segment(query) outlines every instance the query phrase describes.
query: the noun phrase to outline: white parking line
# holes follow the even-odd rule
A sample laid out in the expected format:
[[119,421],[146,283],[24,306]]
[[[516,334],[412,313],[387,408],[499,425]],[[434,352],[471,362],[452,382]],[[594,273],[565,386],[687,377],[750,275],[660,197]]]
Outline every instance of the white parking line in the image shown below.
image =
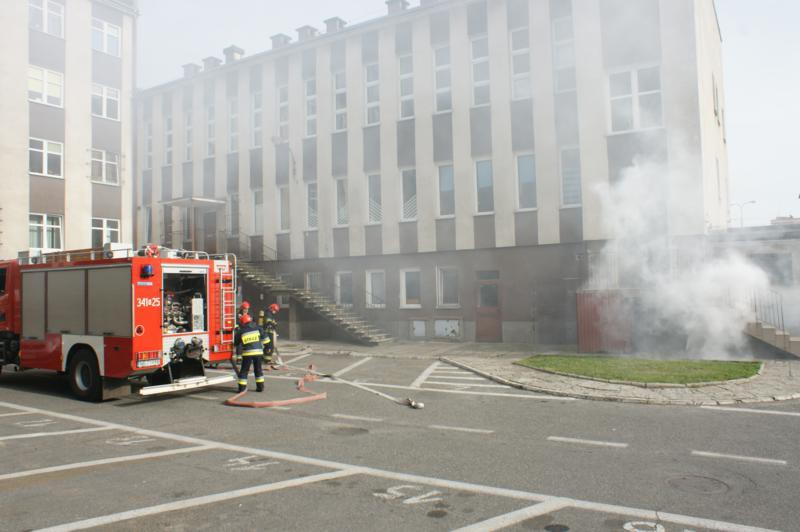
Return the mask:
[[343,414],[333,414],[332,417],[342,419],[353,420],[357,421],[378,422],[382,422],[385,420],[381,418],[366,417]]
[[332,374],[335,377],[341,376],[354,369],[368,362],[373,359],[370,357],[366,357]]
[[691,450],[691,455],[697,456],[728,459],[740,461],[744,461],[777,465],[787,465],[786,460],[781,460],[764,458],[735,455],[717,453]]
[[447,430],[465,432],[471,433],[488,434],[492,434],[495,432],[492,430],[478,429],[462,427],[458,427],[441,425],[429,425],[428,428],[442,430]]
[[65,532],[101,526],[153,515],[231,500],[275,491],[348,476],[359,473],[359,469],[347,469],[343,470],[303,477],[220,493],[177,501],[98,517],[42,529],[39,531],[58,532]]
[[767,410],[744,408],[713,406],[702,406],[701,408],[709,410],[715,410],[732,412],[749,413],[786,416],[800,417],[800,412],[791,412],[771,410]]
[[549,436],[546,440],[557,442],[572,443],[589,445],[610,447],[619,448],[628,448],[628,443],[609,442],[605,441],[590,440],[553,436]]
[[216,396],[210,396],[191,394],[193,395],[186,395],[185,397],[193,399],[197,399],[211,401],[223,401],[226,399]]
[[438,373],[433,376],[433,378],[439,379],[462,380],[483,381],[487,380],[482,377],[466,376],[459,376],[443,375]]
[[307,354],[298,356],[284,361],[285,364],[291,364],[298,361],[306,358],[312,356],[312,355],[313,354],[309,353]]
[[[395,480],[475,493],[539,502],[550,500],[555,497],[537,493],[410,474],[353,465],[280,452],[235,445],[176,434],[111,423],[78,416],[4,402],[0,402],[0,406],[32,413],[37,413],[88,424],[192,444],[213,446],[218,449],[227,450],[304,464],[336,469],[341,471],[332,474],[346,473],[344,470],[380,478]],[[682,515],[574,499],[570,503],[576,508],[652,520],[663,520],[687,526],[695,526],[711,530],[731,532],[778,532],[773,530]]]
[[0,441],[35,438],[51,436],[57,436],[100,431],[113,430],[113,427],[91,427],[93,428],[78,429],[61,431],[45,432],[21,434],[0,437]]
[[433,363],[420,374],[413,382],[410,386],[412,388],[419,388],[431,374],[439,365],[439,361]]
[[0,475],[0,481],[56,472],[75,469],[79,469],[103,465],[149,459],[215,449],[211,446],[196,446],[157,452],[147,453],[81,462],[30,470],[7,474]]
[[513,525],[534,517],[557,511],[570,506],[573,501],[568,499],[554,498],[544,502],[525,508],[505,514],[477,523],[457,529],[453,532],[479,532],[499,530]]
[[30,415],[33,413],[27,412],[15,412],[11,413],[8,413],[0,414],[0,418],[7,417],[17,416],[26,415]]
[[452,382],[432,381],[427,381],[423,384],[430,385],[434,385],[463,386],[470,387],[493,388],[509,388],[505,385],[495,384],[473,384]]

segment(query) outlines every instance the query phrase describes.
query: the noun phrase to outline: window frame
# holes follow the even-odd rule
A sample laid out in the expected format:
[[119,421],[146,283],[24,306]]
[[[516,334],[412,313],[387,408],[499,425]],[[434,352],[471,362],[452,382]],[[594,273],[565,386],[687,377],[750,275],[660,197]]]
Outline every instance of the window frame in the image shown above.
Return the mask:
[[[367,177],[367,206],[368,220],[367,225],[381,225],[383,222],[383,206],[382,208],[383,187],[381,174],[369,174]],[[378,190],[378,199],[380,200],[377,204],[377,210],[378,214],[377,219],[373,219],[373,205],[372,196],[373,188],[372,190],[373,178],[377,178]]]
[[174,120],[171,112],[164,115],[163,119],[164,129],[164,163],[169,166],[173,165],[174,159],[173,160],[174,148]]
[[264,188],[257,188],[252,190],[252,216],[254,235],[263,235],[264,223]]
[[[334,217],[334,227],[340,228],[349,226],[350,220],[348,179],[345,177],[340,177],[338,178],[334,178],[334,198],[335,202]],[[344,215],[342,218],[340,210],[344,209]],[[341,201],[343,198],[343,204]]]
[[276,121],[277,129],[276,133],[279,139],[283,141],[288,141],[289,137],[289,89],[288,84],[278,85],[276,89]]
[[[94,38],[92,40],[92,50],[109,55],[113,57],[121,57],[122,45],[122,28],[119,26],[106,21],[97,17],[92,17],[91,25],[92,37],[94,37],[95,31],[101,32],[102,44],[102,48],[100,49],[94,47]],[[110,51],[109,40],[113,35],[113,29],[117,30],[116,31],[117,47],[116,51]],[[100,27],[95,25],[99,23]]]
[[205,111],[206,117],[206,153],[207,157],[214,157],[216,154],[216,107],[214,103],[206,105]]
[[238,96],[234,96],[227,99],[228,113],[228,153],[231,154],[239,153],[240,149],[239,116],[239,101]]
[[[318,122],[317,118],[318,114],[317,83],[316,77],[304,80],[305,123],[305,138],[313,138],[317,136],[318,128]],[[313,87],[313,92],[309,92],[311,87]],[[309,110],[313,107],[313,113]]]
[[[291,218],[290,214],[291,210],[291,198],[289,185],[282,185],[277,187],[278,191],[278,234],[285,234],[290,232],[291,222]],[[286,205],[283,204],[284,200],[284,193],[285,197]],[[284,226],[284,221],[286,222],[285,227]]]
[[[562,209],[573,208],[578,208],[582,207],[583,195],[582,184],[583,180],[582,169],[581,167],[582,163],[580,148],[578,145],[571,145],[569,146],[563,146],[559,147],[558,169],[558,173],[560,189],[560,205]],[[580,202],[576,203],[566,203],[564,196],[564,170],[563,159],[565,151],[576,151],[578,154],[579,168],[578,178],[580,194]]]
[[[414,73],[414,55],[409,53],[397,57],[398,67],[398,96],[399,100],[398,109],[398,121],[409,120],[415,118],[416,110],[415,106]],[[403,83],[409,79],[411,83],[411,90],[409,94],[403,94]],[[401,62],[405,60],[410,61],[410,70],[404,73],[401,68]],[[404,114],[404,104],[410,103],[411,114]]]
[[[516,196],[516,212],[530,212],[538,210],[538,188],[536,168],[536,154],[532,152],[520,152],[514,154],[515,164],[515,170],[516,184],[515,188]],[[523,157],[529,157],[532,159],[533,169],[534,207],[523,207],[521,204],[522,196],[521,191],[522,183],[520,173],[520,159]]]
[[[510,62],[509,64],[511,77],[511,98],[513,101],[530,99],[533,97],[531,56],[530,51],[530,27],[526,26],[515,28],[509,30],[509,40]],[[513,44],[514,34],[525,31],[527,38],[527,47],[518,49],[515,49]],[[514,58],[524,56],[527,58],[527,64],[528,70],[523,73],[516,73],[514,70]],[[528,94],[522,96],[516,93],[516,83],[521,80],[527,80],[528,88]]]
[[[491,71],[489,43],[488,33],[479,35],[471,36],[470,41],[470,55],[471,93],[471,102],[473,108],[491,106]],[[475,67],[484,63],[486,64],[487,72],[487,80],[476,81],[475,76]],[[484,56],[476,57],[474,47],[475,43],[481,40],[486,40],[486,44],[487,54]],[[484,86],[488,88],[487,102],[477,103],[476,95],[476,91]]]
[[[422,273],[420,268],[404,268],[399,270],[400,280],[400,302],[399,309],[418,309],[422,308]],[[406,273],[417,273],[419,282],[419,303],[407,303]]]
[[[437,183],[437,219],[450,219],[455,218],[456,214],[455,181],[455,171],[453,163],[451,162],[444,164],[439,164],[437,167],[437,175],[436,179]],[[448,214],[442,212],[442,168],[450,168],[452,184],[453,204],[453,212]]]
[[[436,266],[436,309],[456,309],[461,308],[460,277],[460,272],[458,268],[454,266]],[[456,276],[456,296],[458,300],[456,303],[444,303],[444,291],[443,274],[448,272],[455,272]]]
[[263,110],[263,94],[261,90],[258,90],[250,94],[251,116],[251,147],[255,149],[263,147],[263,119],[264,115]]
[[[416,168],[405,168],[400,170],[401,177],[400,214],[400,222],[410,222],[417,221],[419,214],[419,189]],[[406,216],[406,199],[405,201],[406,192],[405,188],[406,184],[405,176],[407,172],[414,172],[414,212],[413,216]]]
[[[347,109],[348,105],[347,98],[347,73],[345,69],[332,73],[333,95],[333,131],[336,132],[346,131],[348,128],[348,116]],[[344,95],[344,106],[340,108],[337,100],[340,95]],[[344,83],[341,87],[337,84],[339,76],[343,76]]]
[[[475,205],[475,215],[480,216],[491,215],[495,214],[496,205],[495,204],[494,169],[493,161],[490,157],[486,159],[476,159],[474,163]],[[491,171],[491,184],[492,196],[491,200],[492,206],[491,210],[481,211],[480,208],[480,195],[479,172],[478,168],[480,163],[489,163]]]
[[[29,137],[28,158],[28,174],[57,179],[64,179],[64,143],[56,141],[52,141],[36,137]],[[60,151],[58,154],[60,157],[59,174],[49,174],[49,166],[50,145],[52,144],[60,146]],[[30,159],[32,151],[37,153],[41,153],[42,161],[42,172],[35,172],[30,169]],[[31,141],[42,142],[42,149],[37,149],[31,147]]]
[[[374,309],[386,309],[386,271],[381,269],[370,269],[365,271],[365,308]],[[384,298],[383,303],[376,303],[374,300],[375,290],[372,275],[374,274],[381,274],[383,277],[383,292]]]
[[[380,64],[376,62],[370,63],[364,65],[364,81],[365,91],[364,96],[365,100],[365,126],[370,126],[379,125],[381,121],[380,104]],[[377,88],[377,99],[371,102],[369,93],[372,88]],[[369,71],[372,67],[377,69],[377,76],[375,80],[370,80]],[[377,120],[371,120],[370,115],[370,111],[377,111]]]
[[144,146],[145,144],[143,167],[144,170],[151,170],[153,167],[153,128],[152,119],[144,120]]
[[[575,35],[574,18],[572,14],[564,16],[552,19],[550,28],[552,37],[552,60],[554,76],[553,77],[553,83],[554,93],[558,94],[577,91],[577,79],[575,74],[577,59],[575,52]],[[559,66],[557,60],[560,50],[568,46],[572,48],[571,57],[571,65],[565,66]],[[567,87],[560,87],[558,73],[564,71],[572,70],[574,85]],[[558,39],[556,26],[568,21],[570,29],[570,34],[569,38]]]
[[[318,230],[319,226],[319,194],[317,182],[310,182],[306,184],[306,227],[308,231]],[[312,187],[314,192],[313,197],[311,193]]]
[[[633,132],[659,130],[664,128],[664,94],[662,65],[657,63],[643,63],[609,70],[606,75],[606,103],[607,127],[608,135],[628,134]],[[643,127],[641,123],[642,114],[640,101],[643,96],[652,96],[658,94],[661,110],[659,124]],[[614,123],[613,102],[625,100],[631,99],[631,128],[625,129],[614,129]],[[658,90],[639,91],[639,73],[644,70],[657,69],[659,76],[659,86]],[[630,94],[612,96],[611,77],[626,73],[630,84]]]
[[[35,65],[28,64],[28,101],[30,102],[57,108],[63,108],[64,104],[64,74],[56,71],[51,70]],[[32,81],[40,81],[42,85],[41,99],[37,99],[31,98],[31,90],[30,86]],[[58,86],[58,103],[50,103],[48,100],[51,96],[49,89],[53,85]],[[38,70],[41,74],[41,79],[38,80],[32,77],[32,70]],[[57,78],[57,83],[52,81],[51,77]]]
[[[64,23],[65,5],[51,0],[40,0],[40,5],[33,5],[38,0],[28,0],[28,25],[29,29],[50,35],[62,39],[64,38]],[[31,13],[32,8],[41,11],[41,29],[32,26]],[[58,33],[51,32],[50,21],[50,14],[56,15],[59,19]],[[52,7],[57,7],[58,14],[53,11]]]
[[[352,271],[337,271],[334,275],[334,301],[336,305],[348,309],[353,308],[355,301],[355,279]],[[341,278],[344,276],[350,276],[351,290],[351,303],[343,303],[341,297],[342,294],[341,289]]]
[[[90,170],[90,178],[93,183],[102,184],[112,186],[121,186],[120,171],[120,155],[116,153],[96,148],[92,148],[90,152],[91,159]],[[108,174],[109,166],[116,166],[116,177],[115,181],[111,181]],[[95,161],[101,165],[101,173],[98,177],[94,173]],[[95,156],[99,153],[99,158]]]
[[[92,249],[99,249],[107,243],[119,243],[121,238],[121,219],[113,219],[92,217],[90,224],[91,226],[91,233]],[[101,244],[100,248],[94,248],[94,234],[97,229],[101,232]],[[116,240],[107,240],[107,238],[112,232],[116,232]],[[117,227],[113,228],[109,227],[109,222],[116,222]],[[95,227],[95,222],[100,222],[100,227]]]
[[[451,48],[449,44],[445,44],[433,48],[433,54],[434,106],[434,114],[447,113],[452,113],[453,106],[452,97],[452,61]],[[446,49],[448,57],[447,63],[438,64],[437,59],[437,52]],[[447,72],[448,84],[446,87],[439,87],[438,73]],[[449,105],[447,108],[439,108],[439,96],[447,93]]]
[[[92,116],[118,122],[121,121],[121,93],[120,89],[96,83],[92,83],[92,99],[99,95],[96,92],[100,92],[99,96],[101,99],[101,114],[96,114],[93,109],[89,108]],[[117,102],[117,116],[115,117],[109,116],[109,101],[113,101],[112,100]],[[112,97],[110,93],[116,93],[116,98]]]
[[[29,249],[34,249],[39,250],[43,253],[47,253],[61,251],[64,249],[64,216],[61,214],[53,214],[29,212]],[[41,227],[41,239],[42,247],[31,246],[30,237],[30,231],[32,226]],[[50,230],[58,228],[58,232],[60,247],[50,247],[43,245],[48,242],[48,234]],[[41,223],[37,224],[32,223],[31,218],[35,216],[41,217]],[[59,223],[55,226],[50,223],[51,219],[57,219]]]

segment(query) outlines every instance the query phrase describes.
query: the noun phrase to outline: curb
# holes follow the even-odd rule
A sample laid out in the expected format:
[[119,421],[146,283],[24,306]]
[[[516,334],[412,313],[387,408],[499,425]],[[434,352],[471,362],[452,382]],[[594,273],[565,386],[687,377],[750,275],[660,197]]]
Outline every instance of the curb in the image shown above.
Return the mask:
[[439,360],[472,372],[490,380],[519,389],[561,397],[568,397],[587,400],[636,404],[646,404],[668,406],[719,406],[752,403],[761,403],[774,402],[783,400],[800,399],[800,393],[793,394],[788,396],[779,396],[760,399],[756,398],[736,399],[713,401],[668,400],[615,396],[601,396],[572,392],[564,392],[525,384],[515,381],[509,380],[446,357],[440,357]]
[[635,381],[629,381],[597,378],[540,368],[533,368],[514,362],[513,364],[528,369],[532,369],[539,372],[560,376],[604,383],[626,385],[652,389],[678,389],[697,388],[722,385],[743,383],[754,379],[762,375],[764,368],[764,362],[759,362],[759,368],[755,375],[748,377],[723,381],[712,381],[684,384],[656,383],[647,383]]

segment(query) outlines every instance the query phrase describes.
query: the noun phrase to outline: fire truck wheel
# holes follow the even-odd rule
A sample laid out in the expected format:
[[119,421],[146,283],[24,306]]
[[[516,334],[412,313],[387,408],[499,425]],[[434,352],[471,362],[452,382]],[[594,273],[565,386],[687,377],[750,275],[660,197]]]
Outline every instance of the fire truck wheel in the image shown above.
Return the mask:
[[102,378],[100,374],[97,359],[94,353],[86,349],[80,349],[73,357],[70,364],[68,373],[71,391],[79,400],[99,402],[102,398]]

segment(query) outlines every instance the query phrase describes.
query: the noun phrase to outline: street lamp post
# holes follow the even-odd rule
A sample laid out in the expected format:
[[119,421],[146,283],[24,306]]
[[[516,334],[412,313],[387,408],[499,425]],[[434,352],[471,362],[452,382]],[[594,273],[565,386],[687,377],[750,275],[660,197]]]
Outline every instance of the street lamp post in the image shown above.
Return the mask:
[[740,228],[744,227],[743,226],[743,213],[744,207],[750,204],[755,204],[756,202],[755,200],[751,200],[746,202],[740,203],[730,203],[730,206],[734,206],[739,208],[740,214],[739,218],[740,224]]

